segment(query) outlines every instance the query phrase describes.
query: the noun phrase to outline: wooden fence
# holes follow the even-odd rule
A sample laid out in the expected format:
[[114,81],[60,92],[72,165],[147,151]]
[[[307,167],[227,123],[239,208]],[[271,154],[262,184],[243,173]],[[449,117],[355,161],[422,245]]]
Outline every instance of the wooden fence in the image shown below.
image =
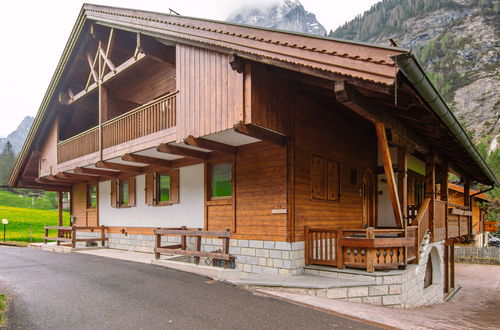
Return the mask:
[[[229,254],[229,243],[231,234],[229,230],[225,231],[205,231],[201,229],[196,229],[192,230],[185,227],[179,228],[158,228],[154,230],[155,238],[155,258],[159,259],[162,253],[183,255],[188,256],[194,256],[196,264],[199,264],[200,258],[201,257],[224,261],[225,268],[227,266],[227,262],[235,260],[234,256]],[[222,240],[222,250],[220,253],[216,252],[201,251],[201,240],[203,237],[208,238],[217,238]],[[167,246],[161,246],[161,237],[165,235],[180,236],[181,238],[181,243]],[[187,250],[187,237],[195,237],[195,250]]]
[[[108,228],[104,226],[95,226],[81,227],[73,226],[69,227],[59,226],[44,226],[45,234],[43,238],[46,245],[49,240],[56,241],[58,246],[62,242],[67,244],[74,248],[76,247],[76,242],[101,242],[102,246],[104,246],[107,239],[105,235],[105,231]],[[76,231],[92,231],[99,230],[101,234],[99,238],[76,238]],[[57,230],[57,237],[53,237],[49,236],[49,230]]]

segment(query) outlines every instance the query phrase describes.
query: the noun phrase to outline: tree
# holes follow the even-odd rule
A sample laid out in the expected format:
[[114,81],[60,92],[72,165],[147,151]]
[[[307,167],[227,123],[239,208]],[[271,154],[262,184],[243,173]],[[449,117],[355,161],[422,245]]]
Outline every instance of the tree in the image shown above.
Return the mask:
[[11,172],[16,160],[16,156],[11,144],[10,141],[7,141],[0,155],[0,185],[6,185]]

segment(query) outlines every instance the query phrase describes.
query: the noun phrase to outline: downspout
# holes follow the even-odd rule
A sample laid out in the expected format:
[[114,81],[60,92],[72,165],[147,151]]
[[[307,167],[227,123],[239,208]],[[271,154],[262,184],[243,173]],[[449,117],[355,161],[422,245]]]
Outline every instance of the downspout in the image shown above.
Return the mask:
[[430,81],[415,57],[409,52],[391,57],[397,64],[402,72],[424,100],[455,136],[480,167],[494,186],[499,184],[495,176],[486,164],[486,163],[474,146],[454,115],[447,106],[442,98]]

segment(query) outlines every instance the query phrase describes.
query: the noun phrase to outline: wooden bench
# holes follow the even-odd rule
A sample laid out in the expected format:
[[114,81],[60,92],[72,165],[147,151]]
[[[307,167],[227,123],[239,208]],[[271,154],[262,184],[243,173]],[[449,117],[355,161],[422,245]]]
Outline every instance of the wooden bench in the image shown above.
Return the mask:
[[[225,231],[205,231],[201,229],[187,229],[185,226],[180,228],[158,228],[154,230],[155,238],[155,257],[158,261],[162,253],[173,254],[188,256],[194,256],[196,264],[199,264],[200,258],[201,257],[224,261],[225,268],[229,260],[234,262],[235,257],[229,254],[229,242],[231,233],[230,233],[229,229]],[[209,238],[217,238],[222,240],[222,252],[213,252],[201,251],[201,241],[202,237]],[[172,245],[164,246],[161,245],[161,237],[165,235],[181,236],[181,243]],[[195,237],[195,250],[187,250],[187,237]]]

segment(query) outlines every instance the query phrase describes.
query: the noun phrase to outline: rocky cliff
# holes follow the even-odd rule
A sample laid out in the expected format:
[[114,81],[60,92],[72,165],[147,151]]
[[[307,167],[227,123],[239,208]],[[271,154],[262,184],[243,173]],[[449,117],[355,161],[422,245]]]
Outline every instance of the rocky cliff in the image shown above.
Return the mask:
[[477,142],[496,138],[500,132],[500,103],[498,93],[500,89],[499,40],[500,24],[499,20],[500,2],[491,0],[383,0],[367,11],[329,34],[333,37],[364,41],[388,46],[390,37],[401,47],[412,49],[434,83],[458,118]]
[[272,0],[263,5],[262,3],[241,8],[231,14],[226,20],[235,23],[246,24],[264,27],[318,35],[325,36],[327,33],[326,29],[318,22],[314,14],[305,10],[299,0]]
[[34,118],[30,116],[26,116],[19,125],[16,130],[12,132],[5,138],[0,138],[0,152],[2,151],[6,141],[10,141],[12,147],[16,154],[18,154],[22,147],[30,129],[34,120]]

